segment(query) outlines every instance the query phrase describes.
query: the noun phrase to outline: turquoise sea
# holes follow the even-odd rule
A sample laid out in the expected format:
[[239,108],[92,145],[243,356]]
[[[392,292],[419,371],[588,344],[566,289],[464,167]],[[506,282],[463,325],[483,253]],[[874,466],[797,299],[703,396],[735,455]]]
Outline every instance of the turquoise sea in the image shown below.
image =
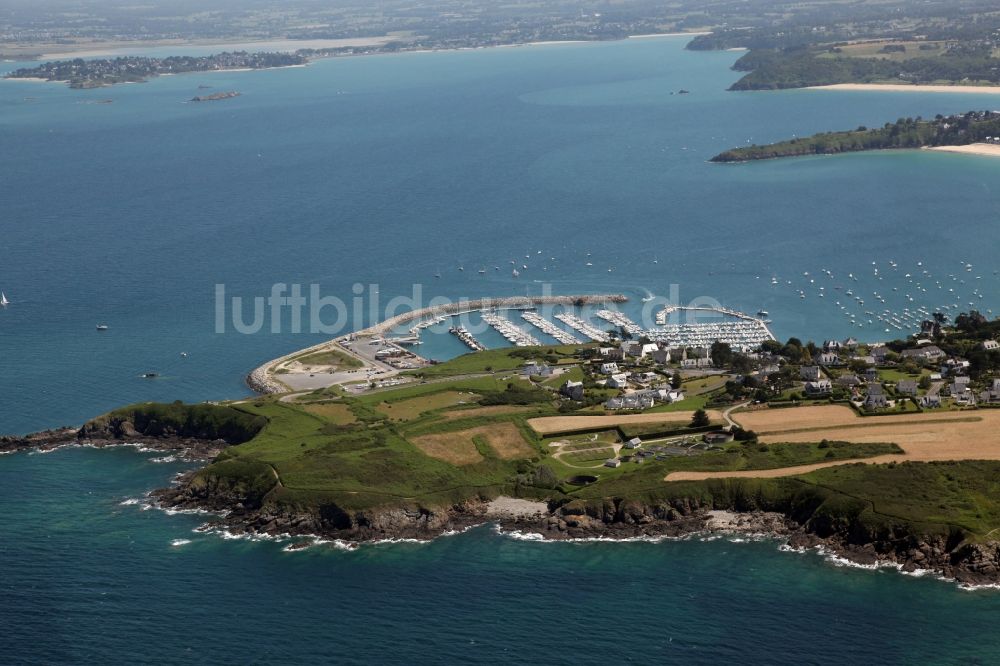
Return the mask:
[[[863,311],[972,304],[986,311],[997,304],[998,159],[920,152],[896,152],[721,166],[706,161],[724,148],[820,131],[997,106],[990,95],[806,91],[728,94],[736,53],[688,53],[680,37],[643,40],[337,59],[295,69],[166,77],[148,83],[87,91],[31,82],[0,81],[0,286],[12,303],[0,313],[0,432],[20,433],[80,421],[128,401],[233,398],[247,393],[241,376],[263,360],[321,341],[326,336],[266,331],[251,335],[215,332],[215,285],[236,296],[268,296],[274,283],[320,284],[323,293],[351,299],[355,283],[384,301],[422,285],[425,299],[539,293],[546,282],[557,293],[623,291],[636,318],[645,294],[667,295],[675,283],[682,303],[704,296],[746,310],[768,309],[777,336],[894,338],[866,320]],[[389,544],[345,552],[331,546],[286,554],[280,544],[234,541],[192,532],[204,517],[166,514],[119,503],[165,483],[182,467],[130,450],[0,456],[0,654],[4,662],[352,661],[365,663],[674,661],[988,663],[996,652],[1000,599],[991,591],[966,592],[939,581],[837,567],[817,556],[780,553],[772,542],[709,542],[540,544],[475,530],[427,545]],[[463,351],[450,336],[440,334],[421,349],[441,359]],[[241,97],[214,103],[184,103],[207,90],[240,90]],[[846,287],[866,296],[865,307],[841,295]],[[510,260],[530,267],[512,278]]]

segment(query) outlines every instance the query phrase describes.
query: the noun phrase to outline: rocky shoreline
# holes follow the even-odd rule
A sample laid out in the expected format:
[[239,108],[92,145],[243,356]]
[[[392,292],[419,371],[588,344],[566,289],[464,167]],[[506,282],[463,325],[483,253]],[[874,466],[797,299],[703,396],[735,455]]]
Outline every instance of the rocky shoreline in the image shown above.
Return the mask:
[[739,512],[720,510],[688,499],[654,505],[616,498],[597,505],[574,501],[559,505],[534,502],[535,510],[517,513],[496,510],[495,501],[479,499],[447,507],[427,507],[415,504],[351,512],[328,506],[315,513],[288,513],[257,506],[231,494],[240,490],[190,482],[193,474],[179,478],[176,486],[155,491],[152,496],[162,509],[205,510],[226,514],[209,526],[235,535],[320,538],[355,544],[403,539],[428,540],[483,524],[495,524],[503,531],[546,540],[622,540],[680,538],[698,534],[743,534],[783,540],[791,550],[815,549],[859,566],[895,568],[905,573],[927,572],[966,585],[1000,585],[1000,542],[966,543],[963,539],[890,532],[882,535],[865,535],[846,529],[829,530],[827,525],[812,521],[801,524],[782,513],[763,511]]
[[[796,520],[778,511],[730,511],[701,503],[698,499],[682,499],[653,503],[618,498],[599,501],[542,502],[513,498],[479,498],[449,506],[425,506],[415,502],[355,511],[328,504],[311,511],[290,512],[265,500],[272,488],[250,488],[220,477],[200,475],[195,470],[177,478],[173,486],[149,493],[159,507],[166,510],[201,511],[221,514],[208,528],[223,529],[234,535],[325,538],[353,544],[401,539],[427,540],[487,523],[497,524],[501,530],[548,540],[625,540],[686,537],[694,534],[725,533],[751,534],[784,540],[794,550],[816,549],[862,567],[893,567],[905,573],[927,572],[968,586],[1000,585],[1000,541],[972,542],[958,529],[949,535],[916,533],[905,525],[882,527],[876,534],[853,523],[816,515]],[[27,450],[48,451],[71,446],[107,447],[132,446],[146,450],[169,451],[188,460],[211,461],[229,444],[224,440],[179,436],[171,431],[152,436],[134,430],[129,423],[115,421],[75,428],[56,429],[28,435],[0,437],[0,454]]]
[[180,458],[195,461],[208,461],[213,459],[229,444],[223,440],[211,440],[170,435],[152,437],[135,432],[117,435],[113,433],[65,427],[21,436],[0,436],[0,454],[14,453],[20,451],[31,451],[48,452],[67,447],[80,446],[95,448],[107,448],[128,446],[150,451],[159,451],[170,452]]

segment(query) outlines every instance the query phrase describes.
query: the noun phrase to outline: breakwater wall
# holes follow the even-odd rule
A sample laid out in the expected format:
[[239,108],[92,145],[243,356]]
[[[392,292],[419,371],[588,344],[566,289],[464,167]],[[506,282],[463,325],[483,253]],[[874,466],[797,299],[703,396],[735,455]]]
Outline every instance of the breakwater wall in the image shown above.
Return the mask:
[[357,331],[307,348],[298,350],[267,362],[250,372],[245,379],[247,384],[253,391],[262,394],[284,393],[290,389],[277,379],[274,371],[284,363],[302,355],[326,350],[335,347],[350,354],[339,342],[355,337],[372,337],[383,336],[398,327],[413,321],[485,309],[523,309],[546,305],[560,305],[571,307],[627,302],[628,298],[622,294],[593,294],[569,296],[525,296],[486,298],[459,301],[412,310],[390,318],[372,326]]

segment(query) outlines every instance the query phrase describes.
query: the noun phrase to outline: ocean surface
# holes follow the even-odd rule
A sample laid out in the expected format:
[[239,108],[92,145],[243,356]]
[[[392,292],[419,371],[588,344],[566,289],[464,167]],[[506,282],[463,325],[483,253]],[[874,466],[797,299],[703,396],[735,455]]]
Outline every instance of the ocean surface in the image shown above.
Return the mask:
[[[348,303],[342,319],[347,330],[381,317],[387,300],[421,291],[420,299],[615,291],[633,298],[625,311],[642,319],[645,295],[712,300],[750,312],[767,309],[778,337],[882,339],[899,335],[865,312],[996,308],[1000,159],[906,151],[732,165],[707,163],[720,150],[822,131],[997,106],[985,95],[808,91],[729,94],[736,53],[688,53],[683,37],[337,59],[286,70],[192,74],[85,92],[37,82],[0,81],[0,286],[12,303],[0,312],[0,432],[20,433],[75,423],[129,401],[230,399],[247,393],[243,375],[265,360],[332,337],[293,330],[286,312],[254,334],[216,332],[217,284],[231,297],[267,297],[275,283],[312,285]],[[940,581],[835,566],[817,555],[780,553],[773,542],[707,542],[543,544],[502,537],[485,528],[426,544],[389,544],[345,552],[331,545],[288,554],[281,544],[234,541],[191,531],[205,520],[119,504],[166,483],[182,466],[129,450],[0,456],[0,654],[3,662],[353,661],[366,663],[675,661],[988,663],[997,650],[1000,598],[992,591],[967,592]],[[428,338],[420,352],[442,359],[464,351],[445,333]],[[230,90],[242,96],[215,103],[186,103],[195,95]]]

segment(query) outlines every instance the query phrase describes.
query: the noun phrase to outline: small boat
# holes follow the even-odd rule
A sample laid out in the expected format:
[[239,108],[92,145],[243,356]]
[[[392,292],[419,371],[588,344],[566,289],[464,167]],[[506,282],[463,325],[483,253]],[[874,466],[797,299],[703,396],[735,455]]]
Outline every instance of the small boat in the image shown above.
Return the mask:
[[641,298],[641,302],[645,303],[650,302],[655,299],[655,296],[651,295]]
[[459,271],[464,271],[464,266],[460,265],[458,268]]
[[518,270],[515,267],[512,272],[512,276],[515,278],[519,277],[520,274]]
[[141,375],[142,378],[154,378],[158,376],[158,373],[154,372],[146,372]]
[[480,274],[485,274],[486,272],[486,270],[484,266],[483,268],[479,269],[478,272]]
[[434,277],[437,278],[441,278],[441,273],[439,269],[435,274]]
[[99,324],[95,327],[97,331],[107,331],[109,327],[105,324]]
[[9,301],[5,295],[1,290],[0,293],[0,307],[4,307],[8,305]]
[[186,357],[188,356],[187,352],[181,352],[180,355],[182,357]]
[[758,316],[762,318],[766,318],[769,316],[769,312],[763,309],[762,309],[757,312]]

